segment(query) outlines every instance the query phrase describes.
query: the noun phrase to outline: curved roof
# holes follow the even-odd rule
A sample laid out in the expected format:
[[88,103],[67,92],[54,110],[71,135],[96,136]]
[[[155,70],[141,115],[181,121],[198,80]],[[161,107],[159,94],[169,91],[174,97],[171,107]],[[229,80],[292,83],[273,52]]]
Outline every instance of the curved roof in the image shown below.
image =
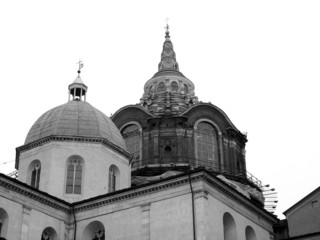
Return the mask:
[[[215,116],[216,121],[218,122],[222,122],[225,128],[231,127],[232,128],[238,132],[240,132],[236,127],[231,121],[227,115],[223,110],[216,106],[210,103],[205,103],[201,102],[194,105],[181,114],[179,115],[183,116],[196,115],[210,115]],[[209,108],[212,110],[208,111],[205,111],[204,107],[205,108]],[[194,118],[200,117],[198,116],[194,116]]]
[[75,100],[56,107],[44,113],[33,125],[29,131],[25,141],[25,144],[53,135],[72,136],[92,137],[105,138],[111,142],[124,149],[125,149],[125,144],[120,132],[113,122],[104,114],[86,102],[77,100]]

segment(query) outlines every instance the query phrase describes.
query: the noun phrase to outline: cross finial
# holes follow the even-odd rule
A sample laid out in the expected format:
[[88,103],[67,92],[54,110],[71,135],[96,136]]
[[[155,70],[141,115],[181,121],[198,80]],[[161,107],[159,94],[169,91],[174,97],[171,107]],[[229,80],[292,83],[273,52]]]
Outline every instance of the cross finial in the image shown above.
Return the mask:
[[80,58],[79,61],[80,62],[75,63],[79,65],[78,72],[79,75],[81,72],[80,70],[83,68],[83,62]]
[[169,30],[169,26],[168,21],[169,23],[169,18],[168,17],[164,20],[166,21],[166,25],[165,28],[168,33]]

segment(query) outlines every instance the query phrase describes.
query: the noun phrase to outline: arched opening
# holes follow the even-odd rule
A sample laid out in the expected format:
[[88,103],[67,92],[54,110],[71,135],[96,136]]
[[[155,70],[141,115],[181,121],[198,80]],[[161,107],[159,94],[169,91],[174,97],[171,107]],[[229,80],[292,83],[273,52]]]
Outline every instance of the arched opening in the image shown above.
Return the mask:
[[9,221],[7,212],[2,208],[0,208],[0,237],[5,237],[3,238],[7,237],[8,229],[8,221]]
[[197,124],[195,134],[196,132],[196,151],[197,161],[198,165],[206,167],[211,169],[218,170],[219,170],[218,151],[217,134],[215,129],[210,123],[203,121]]
[[113,165],[111,165],[109,169],[108,187],[108,192],[113,192],[119,189],[120,172],[117,166]]
[[30,185],[31,186],[37,189],[39,189],[40,184],[41,170],[41,164],[39,160],[34,160],[29,164],[28,171],[28,181]]
[[82,240],[105,240],[105,229],[103,224],[99,221],[94,221],[87,225],[84,231]]
[[154,86],[153,85],[149,87],[149,92],[150,94],[154,92]]
[[177,82],[173,81],[172,83],[171,81],[171,88],[172,92],[177,92],[178,88],[178,86]]
[[84,161],[82,157],[75,155],[72,156],[67,159],[67,170],[66,189],[66,193],[69,194],[81,194],[83,173],[83,169]]
[[183,84],[184,88],[184,93],[186,93],[187,95],[188,91],[188,86],[185,84]]
[[139,160],[140,158],[140,133],[138,125],[134,124],[129,124],[122,129],[121,133],[125,141],[126,150],[131,153],[134,157],[133,164],[135,164],[136,160]]
[[225,213],[223,217],[223,221],[224,235],[224,240],[237,240],[237,237],[236,224],[233,217],[232,217],[230,213]]
[[164,155],[169,156],[167,155],[172,155],[172,150],[171,146],[165,146],[164,153]]
[[45,228],[41,235],[41,240],[58,240],[58,237],[56,232],[52,227],[49,227]]
[[166,91],[166,88],[164,83],[162,82],[160,82],[157,89],[157,92],[162,92]]
[[257,238],[255,232],[251,226],[247,226],[245,230],[246,240],[257,240]]

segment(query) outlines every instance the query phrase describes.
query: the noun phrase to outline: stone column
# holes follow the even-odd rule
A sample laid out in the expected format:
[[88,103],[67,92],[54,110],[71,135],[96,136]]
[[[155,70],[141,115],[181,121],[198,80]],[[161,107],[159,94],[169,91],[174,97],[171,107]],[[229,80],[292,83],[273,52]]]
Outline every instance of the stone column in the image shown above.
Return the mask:
[[220,172],[224,172],[224,155],[223,140],[222,134],[220,131],[218,134],[219,147],[218,145],[219,150],[218,148],[219,154],[219,170]]
[[143,150],[142,157],[141,165],[144,165],[151,161],[151,157],[153,156],[150,155],[149,146],[149,132],[144,132],[142,133],[143,139],[142,137],[143,144],[142,142],[143,147],[142,145]]
[[190,166],[194,166],[194,168],[196,164],[195,159],[195,154],[194,150],[195,148],[193,138],[193,130],[188,130],[186,131],[187,133],[187,156],[189,160],[189,164]]
[[143,158],[143,134],[142,129],[139,129],[139,141],[140,139],[139,144],[139,155],[138,164],[140,167],[141,163],[141,162]]
[[139,239],[146,240],[150,240],[150,203],[145,204],[141,205],[142,220],[141,227],[141,238]]
[[207,225],[207,220],[208,200],[208,191],[203,189],[199,189],[199,190],[194,191],[195,207],[195,220],[196,232],[197,240],[204,240],[206,239]]
[[159,149],[159,130],[153,130],[151,133],[151,134],[153,141],[153,157],[154,163],[158,163],[160,162]]
[[182,162],[183,156],[183,146],[184,146],[183,142],[184,138],[183,140],[185,133],[185,129],[176,129],[177,137],[177,156],[178,162]]
[[30,214],[32,209],[26,206],[23,206],[22,213],[22,224],[21,229],[20,240],[28,240],[29,226]]

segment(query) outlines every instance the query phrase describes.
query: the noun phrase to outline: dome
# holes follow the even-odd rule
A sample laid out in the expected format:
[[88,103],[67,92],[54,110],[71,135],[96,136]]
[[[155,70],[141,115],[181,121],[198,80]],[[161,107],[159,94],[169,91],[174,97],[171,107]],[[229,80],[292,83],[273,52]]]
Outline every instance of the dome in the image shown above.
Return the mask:
[[90,137],[105,138],[116,145],[124,149],[125,149],[124,141],[118,129],[112,121],[104,114],[85,101],[75,100],[67,102],[67,103],[56,107],[44,113],[33,125],[29,131],[25,141],[25,144],[53,135],[66,136],[75,136]]

